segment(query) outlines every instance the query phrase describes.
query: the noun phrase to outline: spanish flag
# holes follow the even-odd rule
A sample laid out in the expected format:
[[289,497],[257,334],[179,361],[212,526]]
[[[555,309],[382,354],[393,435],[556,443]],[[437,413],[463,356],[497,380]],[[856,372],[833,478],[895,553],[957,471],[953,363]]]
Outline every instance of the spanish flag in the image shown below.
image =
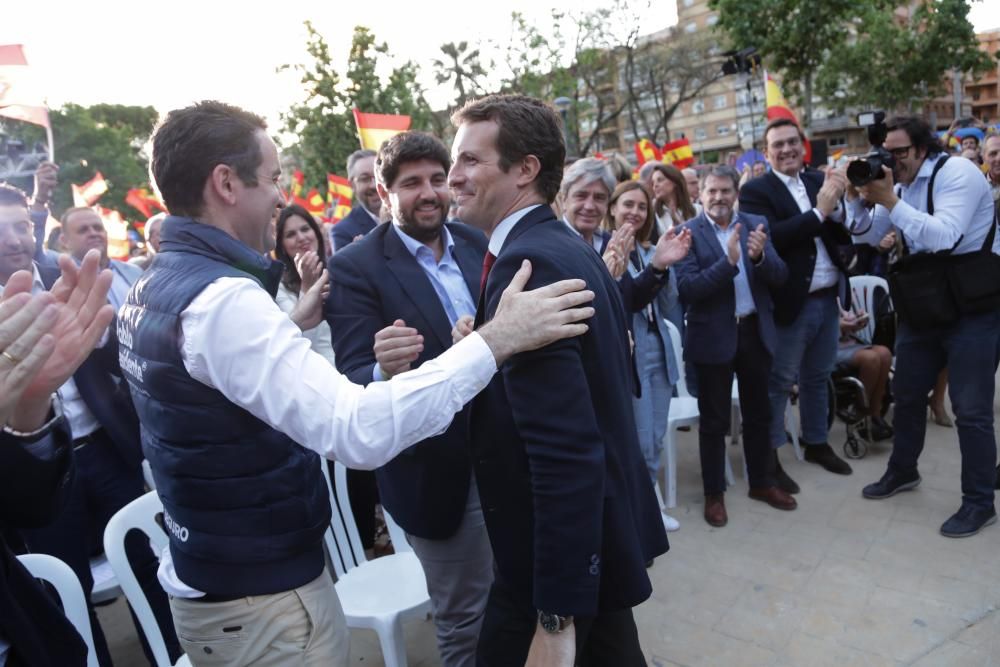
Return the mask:
[[304,173],[300,170],[294,170],[292,176],[290,193],[292,201],[296,201],[301,199],[304,188]]
[[149,192],[148,188],[133,188],[128,191],[124,202],[142,213],[147,218],[152,217],[154,208],[162,211],[166,211],[165,207],[155,195]]
[[303,200],[303,207],[311,214],[315,217],[323,217],[325,210],[325,200],[316,188],[312,188]]
[[694,164],[694,157],[690,142],[686,137],[663,145],[662,154],[662,163],[671,164],[679,169],[683,169]]
[[43,84],[29,69],[22,45],[14,44],[11,45],[0,45],[0,116],[31,123],[50,128],[48,112],[45,100]]
[[328,204],[332,206],[340,200],[346,200],[349,206],[353,196],[353,190],[347,178],[345,178],[328,172],[327,181],[328,186],[327,199]]
[[334,223],[338,222],[349,215],[352,209],[350,200],[340,199],[336,206],[334,208],[331,214],[331,221]]
[[102,174],[98,171],[94,177],[86,183],[80,186],[71,183],[71,188],[74,207],[86,207],[93,206],[102,195],[107,192],[108,186],[106,181]]
[[97,211],[102,220],[107,233],[108,243],[108,258],[127,261],[130,251],[128,236],[128,224],[117,210],[112,210],[97,206]]
[[[792,121],[801,128],[801,124],[777,84],[765,69],[764,73],[766,100],[766,119],[770,121],[780,118],[786,118]],[[808,166],[811,160],[811,146],[807,138],[804,143],[805,153],[805,162]]]
[[635,144],[635,152],[640,166],[650,161],[657,161],[661,160],[663,156],[659,148],[653,142],[648,139],[643,139]]
[[365,149],[378,150],[384,141],[401,132],[408,130],[411,124],[411,117],[404,115],[392,115],[361,112],[357,109],[352,109],[357,127],[361,148]]

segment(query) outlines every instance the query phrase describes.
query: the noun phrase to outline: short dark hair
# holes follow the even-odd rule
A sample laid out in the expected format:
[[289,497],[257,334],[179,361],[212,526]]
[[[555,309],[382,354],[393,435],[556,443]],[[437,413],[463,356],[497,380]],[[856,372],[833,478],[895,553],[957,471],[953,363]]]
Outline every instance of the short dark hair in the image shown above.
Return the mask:
[[450,170],[451,163],[448,150],[440,140],[431,134],[413,131],[407,131],[395,135],[382,144],[377,154],[374,165],[374,169],[377,180],[386,188],[390,187],[398,175],[401,166],[406,163],[422,160],[427,160],[440,163],[446,173]]
[[93,208],[85,206],[75,206],[65,210],[60,218],[60,224],[64,227],[67,225],[68,221],[74,214],[85,211],[88,211],[96,213]]
[[927,156],[937,155],[945,150],[929,124],[921,118],[914,116],[896,116],[886,123],[887,132],[902,130],[906,133],[915,149],[915,153],[922,149],[926,149]]
[[291,204],[283,207],[276,222],[275,255],[276,259],[284,265],[285,269],[282,278],[282,283],[290,290],[297,294],[301,286],[301,278],[295,265],[294,258],[289,256],[285,250],[282,239],[285,225],[289,219],[294,216],[304,218],[317,236],[317,253],[321,261],[326,261],[326,250],[323,230],[312,215],[302,206],[295,204]]
[[224,164],[231,166],[243,183],[251,187],[257,185],[256,172],[263,159],[255,133],[266,129],[266,123],[260,116],[231,105],[216,101],[203,101],[185,108],[171,111],[154,132],[150,164],[151,176],[167,208],[175,215],[193,217],[199,214],[204,204],[203,191],[206,180],[217,165]]
[[764,146],[767,147],[767,137],[769,132],[774,129],[788,126],[795,127],[801,140],[805,142],[806,138],[804,133],[799,125],[792,119],[785,117],[780,117],[772,120],[766,125],[763,136]]
[[534,182],[536,190],[549,204],[555,199],[561,184],[566,153],[560,118],[552,108],[540,100],[522,95],[493,94],[482,98],[470,101],[452,115],[452,122],[456,127],[464,123],[491,121],[498,124],[497,147],[500,157],[498,165],[505,173],[516,163],[531,155],[539,159],[540,171]]
[[0,205],[7,206],[13,206],[28,207],[28,200],[25,192],[15,186],[5,182],[0,182]]
[[701,173],[699,181],[699,187],[703,186],[708,177],[712,176],[720,178],[729,178],[733,183],[734,190],[739,191],[740,173],[732,166],[725,164],[715,164],[706,169]]

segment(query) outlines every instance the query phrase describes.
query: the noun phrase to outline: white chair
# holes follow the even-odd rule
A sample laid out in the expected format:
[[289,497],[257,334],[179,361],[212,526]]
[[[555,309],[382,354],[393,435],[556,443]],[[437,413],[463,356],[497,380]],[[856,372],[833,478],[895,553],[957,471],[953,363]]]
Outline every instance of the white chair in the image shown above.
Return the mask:
[[885,297],[889,299],[889,288],[886,280],[877,276],[862,275],[850,277],[850,284],[852,304],[855,310],[862,310],[869,314],[869,319],[865,328],[858,331],[855,335],[865,343],[870,344],[874,335],[876,312],[876,308],[879,304],[875,299],[876,291],[881,290]]
[[[693,426],[698,423],[700,416],[697,399],[689,394],[685,377],[680,333],[674,324],[665,318],[675,358],[679,366],[678,381],[675,387],[677,395],[671,399],[668,418],[668,424],[663,443],[663,464],[665,487],[663,495],[666,499],[665,509],[676,507],[676,449],[675,430],[682,426]],[[727,483],[731,485],[734,481],[731,466],[727,455],[725,459]]]
[[430,610],[430,601],[422,568],[412,549],[402,550],[396,540],[399,534],[402,546],[407,544],[401,530],[388,514],[384,515],[397,553],[368,561],[366,559],[351,509],[348,495],[346,468],[340,463],[335,464],[335,485],[331,484],[325,460],[320,465],[329,488],[332,513],[331,528],[327,531],[326,542],[337,577],[335,586],[349,627],[373,629],[378,636],[386,667],[405,667],[407,663],[405,639],[402,627],[403,620],[413,617],[424,617]]
[[94,605],[112,601],[123,594],[106,556],[104,554],[90,558],[89,562],[93,583],[91,594],[91,601]]
[[131,529],[138,529],[149,539],[154,552],[158,557],[168,544],[168,537],[156,520],[156,515],[164,510],[156,491],[149,491],[117,512],[108,523],[104,533],[104,545],[105,553],[121,587],[138,620],[153,654],[157,667],[174,667],[189,666],[190,662],[185,654],[175,664],[170,661],[162,634],[145,595],[134,574],[125,553],[125,536]]
[[87,667],[98,667],[98,662],[94,648],[92,632],[86,601],[81,584],[72,569],[60,559],[44,554],[25,554],[17,557],[33,577],[43,580],[51,584],[58,594],[65,614],[87,646]]

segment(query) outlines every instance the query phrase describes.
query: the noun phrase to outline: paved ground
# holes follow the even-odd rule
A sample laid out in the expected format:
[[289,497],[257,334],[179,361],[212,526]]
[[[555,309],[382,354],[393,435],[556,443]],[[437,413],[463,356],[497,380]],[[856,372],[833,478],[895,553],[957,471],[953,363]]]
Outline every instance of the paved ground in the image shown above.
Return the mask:
[[[888,456],[889,444],[877,445],[864,460],[852,462],[855,473],[848,477],[833,476],[814,465],[792,461],[791,450],[782,453],[786,470],[802,487],[798,510],[787,514],[746,498],[746,482],[739,477],[727,495],[730,524],[722,529],[711,528],[701,519],[703,505],[695,433],[681,434],[679,441],[679,504],[674,514],[683,524],[680,531],[671,535],[672,551],[653,566],[654,596],[635,611],[640,635],[652,665],[783,666],[857,665],[981,666],[1000,663],[1000,523],[972,538],[951,541],[938,535],[939,525],[960,505],[959,455],[955,431],[928,424],[927,446],[921,461],[922,485],[916,490],[882,502],[861,499],[861,487],[881,476]],[[144,665],[125,606],[120,602],[99,611],[118,665]],[[418,620],[405,627],[411,666],[438,665],[431,622]],[[383,665],[374,633],[358,631],[353,636],[352,665]],[[742,470],[740,450],[729,448],[735,470]],[[837,425],[831,438],[838,446],[843,440],[843,426]]]

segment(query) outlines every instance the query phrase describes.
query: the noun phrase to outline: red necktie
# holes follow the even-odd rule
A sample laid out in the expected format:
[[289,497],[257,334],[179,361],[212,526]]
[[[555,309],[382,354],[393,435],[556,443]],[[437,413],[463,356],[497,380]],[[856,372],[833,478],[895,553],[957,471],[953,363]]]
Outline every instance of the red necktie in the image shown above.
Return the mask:
[[485,288],[485,287],[489,273],[497,257],[490,252],[487,252],[484,258],[483,267],[481,277],[480,291],[482,292]]

